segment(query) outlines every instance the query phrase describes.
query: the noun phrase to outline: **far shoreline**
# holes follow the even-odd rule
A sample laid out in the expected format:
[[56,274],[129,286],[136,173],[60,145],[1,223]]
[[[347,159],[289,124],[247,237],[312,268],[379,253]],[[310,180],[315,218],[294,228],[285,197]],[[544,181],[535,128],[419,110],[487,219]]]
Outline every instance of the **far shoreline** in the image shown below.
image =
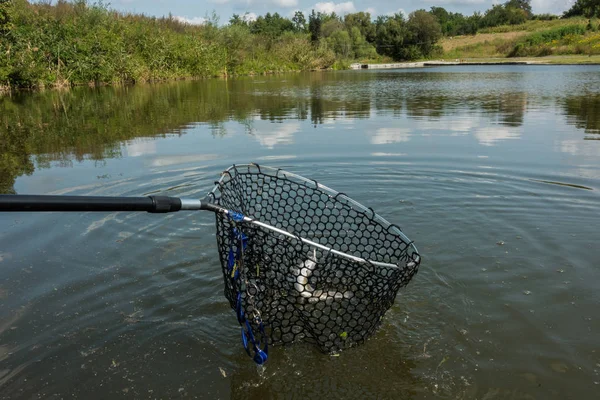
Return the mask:
[[448,59],[428,60],[413,62],[383,63],[372,64],[354,63],[350,64],[350,69],[358,70],[363,69],[404,69],[447,66],[476,66],[499,65],[576,65],[600,65],[600,55],[587,56],[583,55],[562,55],[560,56],[534,57],[518,58],[472,58],[456,59],[452,60]]
[[79,87],[129,87],[148,84],[156,84],[186,81],[195,81],[207,79],[227,79],[257,76],[280,75],[289,73],[343,71],[369,69],[409,69],[448,66],[485,66],[544,65],[564,66],[573,65],[579,65],[600,66],[600,55],[587,56],[579,55],[560,55],[558,56],[511,58],[483,58],[445,59],[390,63],[351,63],[347,69],[337,70],[331,68],[307,70],[268,71],[261,73],[244,74],[224,76],[200,77],[180,77],[139,82],[90,83],[77,83],[69,85],[43,85],[36,87],[16,87],[0,86],[0,97],[9,96],[14,93],[28,92],[33,93],[48,90],[66,90]]

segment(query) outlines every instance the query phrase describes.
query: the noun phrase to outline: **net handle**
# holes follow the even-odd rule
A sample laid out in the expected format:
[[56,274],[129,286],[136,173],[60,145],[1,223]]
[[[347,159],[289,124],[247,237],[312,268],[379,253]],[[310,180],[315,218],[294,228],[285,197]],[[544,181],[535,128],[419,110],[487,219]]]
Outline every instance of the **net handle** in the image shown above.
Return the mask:
[[0,212],[97,212],[128,211],[132,212],[141,211],[152,213],[161,213],[176,212],[182,210],[195,210],[208,209],[210,203],[194,199],[182,199],[174,197],[162,196],[132,197],[92,196],[33,195],[0,195]]
[[217,202],[216,192],[223,183],[226,177],[233,179],[239,168],[247,168],[249,174],[251,168],[256,168],[260,174],[264,170],[268,170],[276,176],[282,174],[285,179],[292,179],[328,191],[334,199],[343,198],[358,211],[371,214],[373,219],[377,219],[387,225],[388,230],[396,229],[396,234],[400,236],[407,245],[406,250],[412,249],[412,261],[419,263],[420,259],[419,253],[414,245],[397,226],[391,224],[373,211],[344,194],[312,180],[290,172],[265,166],[261,167],[257,164],[246,164],[242,165],[233,165],[223,172],[219,181],[215,182],[215,187],[203,200],[193,199],[182,199],[174,197],[162,196],[132,197],[85,196],[41,195],[0,195],[0,212],[114,212],[118,211],[160,213],[176,212],[182,210],[204,210],[223,214],[239,220],[271,231],[335,255],[371,266],[402,268],[396,264],[369,260],[339,251],[241,214],[235,211],[226,209],[212,202]]
[[381,266],[398,268],[398,265],[366,260],[328,247],[254,219],[231,210],[226,209],[210,202],[209,198],[215,198],[212,193],[203,200],[191,199],[182,199],[174,197],[160,196],[136,197],[84,196],[36,195],[0,195],[0,212],[116,212],[120,211],[129,212],[138,212],[161,213],[176,212],[182,210],[204,210],[227,215],[233,218],[277,233],[317,248],[357,262]]

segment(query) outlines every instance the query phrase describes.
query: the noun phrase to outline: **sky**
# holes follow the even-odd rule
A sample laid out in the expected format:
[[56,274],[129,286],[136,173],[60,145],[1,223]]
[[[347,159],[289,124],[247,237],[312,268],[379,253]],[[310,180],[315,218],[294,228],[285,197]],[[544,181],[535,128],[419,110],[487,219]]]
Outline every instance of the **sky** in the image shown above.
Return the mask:
[[[418,9],[428,9],[432,6],[441,6],[452,12],[460,12],[466,15],[470,15],[475,11],[484,11],[488,9],[494,4],[504,2],[503,0],[398,0],[394,1],[378,0],[331,1],[299,0],[111,0],[105,0],[104,4],[109,3],[111,8],[127,12],[142,13],[147,15],[160,17],[171,13],[175,16],[190,23],[201,23],[214,12],[220,17],[220,24],[225,24],[234,13],[241,15],[247,13],[250,20],[258,15],[277,12],[281,15],[290,17],[298,10],[303,11],[306,16],[312,10],[330,13],[335,11],[338,15],[361,11],[367,11],[374,15],[382,15],[400,12],[409,13]],[[546,13],[561,14],[570,7],[574,0],[531,0],[533,12],[537,14]]]

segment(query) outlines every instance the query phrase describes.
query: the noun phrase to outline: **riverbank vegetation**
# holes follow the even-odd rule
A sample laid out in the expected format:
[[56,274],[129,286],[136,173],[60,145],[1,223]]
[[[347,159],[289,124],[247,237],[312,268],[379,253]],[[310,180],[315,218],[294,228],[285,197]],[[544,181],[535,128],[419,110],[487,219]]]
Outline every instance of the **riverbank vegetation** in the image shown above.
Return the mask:
[[450,59],[531,57],[543,57],[553,55],[557,56],[564,55],[574,55],[589,56],[600,55],[600,27],[595,25],[593,19],[590,25],[590,20],[583,18],[568,18],[570,19],[552,21],[545,25],[540,25],[535,21],[520,25],[516,31],[500,31],[492,33],[486,33],[469,36],[449,38],[444,38],[441,42],[444,52],[443,58]]
[[[538,15],[522,22],[517,21],[513,24],[504,24],[480,29],[476,35],[456,37],[446,37],[441,41],[441,45],[444,50],[444,59],[456,59],[506,57],[539,57],[569,55],[594,56],[600,55],[600,0],[577,0],[570,9],[566,11],[562,17],[547,15]],[[496,5],[491,10],[503,7]],[[509,3],[504,3],[505,9]]]
[[254,20],[236,14],[224,25],[215,14],[201,25],[190,25],[170,15],[160,18],[118,12],[99,2],[92,4],[85,0],[29,3],[25,0],[0,0],[0,85],[7,87],[66,87],[76,84],[109,84],[206,77],[332,68],[347,68],[352,61],[372,61],[429,56],[440,34],[439,25],[431,14],[420,10],[405,18],[403,14],[381,17],[374,23],[369,14],[363,12],[342,16],[312,12],[307,19],[300,11],[291,19],[269,13]]
[[[401,14],[373,16],[366,12],[341,15],[312,12],[307,15],[299,11],[289,17],[269,13],[251,19],[249,15],[234,15],[224,23],[214,14],[201,25],[192,25],[170,15],[159,18],[115,11],[101,1],[91,3],[86,0],[29,2],[25,0],[0,0],[0,92],[13,87],[32,88],[143,82],[216,76],[249,75],[277,72],[325,69],[346,69],[353,62],[381,62],[439,58],[537,56],[552,54],[600,54],[600,36],[597,18],[600,14],[599,0],[578,0],[562,19],[551,15],[533,15],[529,0],[511,0],[495,5],[484,13],[475,12],[470,16],[449,12],[441,7],[415,11],[407,16]],[[474,42],[449,46],[448,42],[459,43],[466,37]],[[481,40],[481,33],[500,36]]]

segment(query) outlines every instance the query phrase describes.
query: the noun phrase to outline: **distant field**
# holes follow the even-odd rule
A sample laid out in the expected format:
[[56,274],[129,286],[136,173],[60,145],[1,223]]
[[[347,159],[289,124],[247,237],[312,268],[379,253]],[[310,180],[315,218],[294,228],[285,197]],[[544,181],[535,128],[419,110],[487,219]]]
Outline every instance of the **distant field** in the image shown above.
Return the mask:
[[[521,25],[505,26],[483,29],[478,34],[443,38],[440,42],[444,52],[443,59],[492,58],[502,58],[512,55],[540,56],[553,55],[577,55],[584,58],[588,53],[593,55],[598,53],[598,39],[592,36],[599,34],[590,31],[584,35],[575,36],[571,35],[562,40],[555,40],[537,44],[523,54],[519,53],[515,54],[515,45],[523,46],[522,42],[530,40],[531,35],[545,34],[550,31],[569,29],[578,26],[586,27],[588,20],[584,18],[569,18],[569,19],[549,21],[530,21]],[[599,20],[592,21],[593,26],[598,26]]]
[[528,21],[524,24],[518,25],[506,25],[489,28],[480,29],[479,33],[485,34],[490,33],[501,33],[521,31],[528,32],[533,32],[567,25],[578,24],[586,25],[588,23],[588,19],[580,17],[573,17],[573,18],[553,20],[551,21],[544,21],[536,20]]
[[530,33],[526,31],[512,31],[514,32],[492,33],[479,33],[475,35],[471,35],[451,37],[444,38],[440,43],[444,51],[445,52],[464,47],[486,42],[499,41],[510,41]]

